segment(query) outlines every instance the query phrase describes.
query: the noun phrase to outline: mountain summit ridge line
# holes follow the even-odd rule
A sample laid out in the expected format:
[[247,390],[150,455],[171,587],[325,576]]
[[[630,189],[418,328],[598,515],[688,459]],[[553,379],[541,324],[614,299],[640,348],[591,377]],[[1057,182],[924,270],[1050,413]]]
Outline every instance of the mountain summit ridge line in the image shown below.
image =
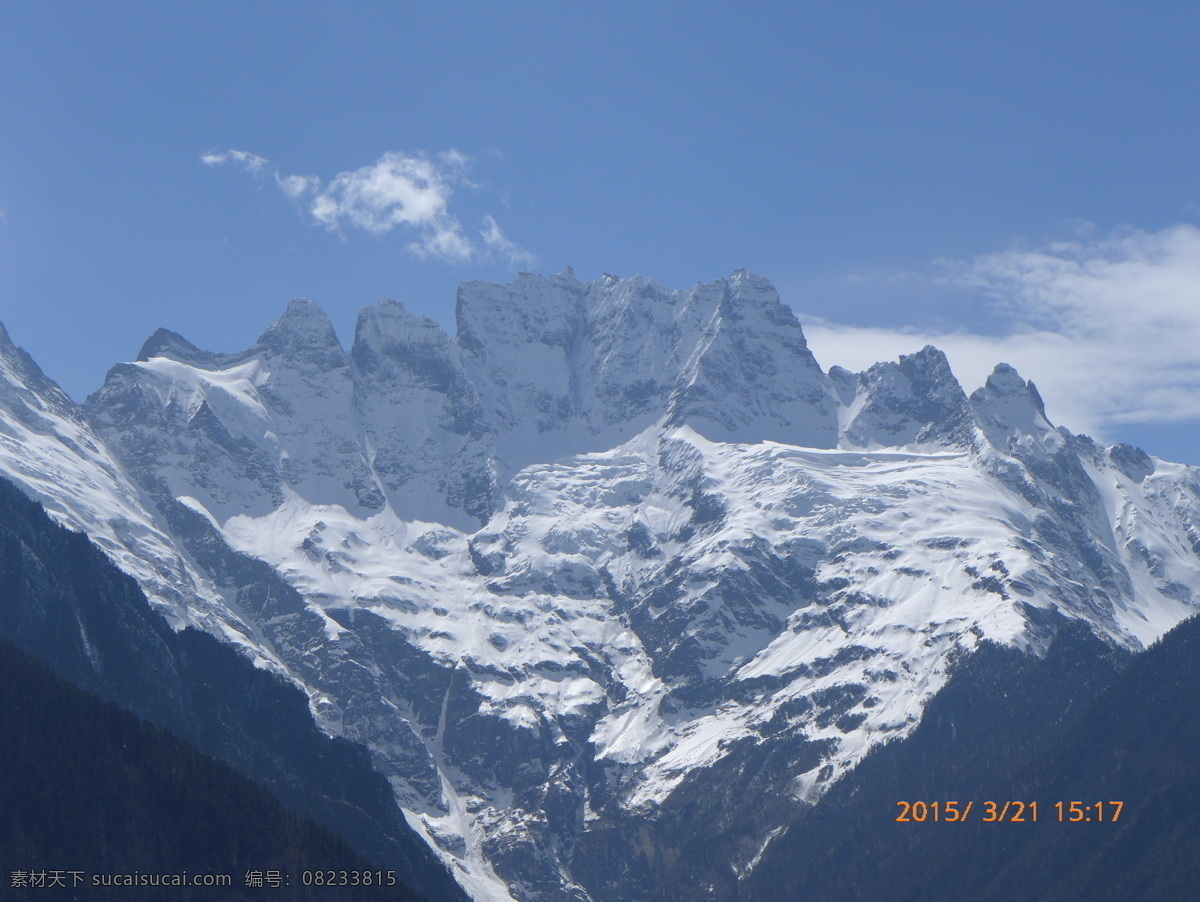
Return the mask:
[[1138,650],[1200,608],[1200,480],[1194,470],[1122,445],[1107,448],[1052,424],[1037,389],[1004,363],[968,397],[935,347],[857,372],[817,366],[797,320],[766,279],[744,270],[683,293],[639,277],[581,282],[568,270],[556,276],[518,275],[511,284],[467,283],[459,289],[457,338],[391,300],[363,308],[348,351],[317,304],[298,300],[245,352],[213,355],[160,328],[131,363],[118,364],[83,405],[75,405],[6,339],[0,343],[0,469],[69,526],[86,531],[177,625],[197,624],[303,688],[321,728],[366,745],[404,813],[476,899],[648,899],[663,882],[688,880],[690,849],[709,848],[747,875],[773,837],[880,743],[910,734],[956,660],[992,640],[1041,655],[1054,640],[1057,618],[1081,622],[1108,644]]

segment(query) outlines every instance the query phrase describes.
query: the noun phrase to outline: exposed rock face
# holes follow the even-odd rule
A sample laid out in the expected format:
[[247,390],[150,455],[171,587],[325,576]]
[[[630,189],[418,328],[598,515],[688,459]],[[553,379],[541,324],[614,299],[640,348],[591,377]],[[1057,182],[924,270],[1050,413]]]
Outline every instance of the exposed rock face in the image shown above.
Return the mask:
[[[855,379],[854,394],[846,399],[846,412],[842,423],[843,442],[847,445],[864,448],[919,446],[934,448],[964,447],[971,442],[974,424],[968,400],[951,371],[945,355],[938,349],[928,346],[916,354],[900,356],[899,362],[877,363]],[[847,384],[846,375],[840,375],[838,381]]]
[[509,287],[470,282],[461,287],[458,300],[458,341],[465,366],[500,437],[501,458],[510,470],[570,453],[610,449],[657,423],[689,426],[711,440],[755,442],[767,439],[810,447],[829,448],[837,445],[836,405],[826,378],[808,349],[800,325],[766,280],[746,271],[687,292],[671,291],[648,279],[607,277],[585,284],[568,272],[551,278],[522,274]]
[[[735,881],[752,870],[766,843],[881,741],[911,733],[954,662],[985,638],[1042,653],[1062,618],[1081,622],[1106,642],[1137,650],[1200,607],[1200,485],[1194,472],[1122,446],[1106,449],[1051,425],[1036,389],[1004,364],[969,398],[933,347],[857,374],[817,367],[798,323],[764,279],[746,272],[681,293],[640,278],[580,282],[570,272],[460,288],[457,339],[390,300],[363,310],[348,354],[315,304],[296,301],[249,351],[209,355],[169,332],[155,333],[136,362],[115,367],[82,416],[72,408],[50,427],[113,456],[112,477],[163,547],[130,551],[145,572],[172,562],[185,577],[176,607],[302,685],[325,729],[365,743],[406,814],[478,899],[640,899],[709,871],[718,855]],[[96,503],[77,525],[100,535],[113,522]],[[30,377],[32,397],[54,394]]]
[[[459,902],[464,897],[459,887],[395,809],[385,780],[374,771],[364,748],[324,735],[313,722],[305,695],[294,686],[256,666],[223,642],[194,628],[176,632],[149,606],[137,583],[119,570],[86,537],[56,525],[9,481],[0,477],[0,638],[35,656],[62,677],[179,736],[269,788],[289,808],[336,830],[376,867],[396,868],[401,882],[419,890],[422,898]],[[107,840],[88,850],[71,838],[59,847],[109,857],[127,870],[179,862],[176,853],[214,864],[202,829],[195,839],[201,848],[145,843],[129,849]],[[176,769],[162,772],[172,791],[121,810],[138,823],[132,833],[152,829],[149,812],[171,808],[171,799],[206,789],[188,784],[200,774],[176,760]],[[75,810],[53,791],[36,803],[39,824],[74,823]],[[178,842],[212,816],[210,803],[198,803],[178,821]],[[9,737],[21,751],[25,725],[19,718],[8,726]],[[112,781],[136,780],[140,773],[135,756]],[[74,746],[74,732],[64,722],[48,732]],[[82,790],[98,776],[93,768],[75,782]],[[101,806],[112,787],[90,787]],[[50,787],[60,775],[50,772],[39,775]],[[165,743],[171,756],[179,754],[176,743]],[[45,712],[51,723],[61,712]],[[27,685],[4,687],[22,693]]]
[[351,357],[358,380],[365,431],[371,463],[392,507],[406,518],[455,523],[464,520],[455,510],[483,523],[503,502],[493,462],[494,452],[491,429],[475,386],[470,382],[448,335],[434,321],[408,313],[399,303],[387,300],[360,312]]
[[501,499],[491,460],[488,425],[448,336],[434,322],[411,314],[393,300],[363,310],[349,355],[342,348],[325,313],[311,301],[296,300],[250,349],[236,354],[213,354],[197,349],[180,336],[160,329],[144,346],[136,363],[116,366],[87,406],[94,423],[119,439],[127,465],[157,498],[193,498],[219,521],[243,513],[264,514],[295,496],[310,504],[333,504],[365,518],[389,505],[404,517],[465,526],[485,520]]
[[1048,420],[1043,402],[1033,383],[1024,381],[1013,367],[1003,363],[997,365],[984,386],[973,393],[970,400],[975,418],[989,443],[999,451],[1015,454],[1036,449],[1051,454],[1063,446],[1065,440]]
[[175,625],[202,621],[212,629],[214,592],[190,567],[142,499],[138,487],[132,482],[116,457],[86,419],[84,413],[56,384],[49,380],[27,354],[15,345],[0,325],[0,475],[9,478],[43,506],[56,521],[72,529],[86,532],[119,566],[138,580],[153,605]]

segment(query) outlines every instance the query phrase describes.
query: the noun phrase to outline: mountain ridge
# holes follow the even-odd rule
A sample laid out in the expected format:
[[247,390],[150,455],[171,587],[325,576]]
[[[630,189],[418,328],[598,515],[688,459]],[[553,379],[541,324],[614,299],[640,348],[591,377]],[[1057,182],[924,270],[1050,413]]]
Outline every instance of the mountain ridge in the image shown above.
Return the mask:
[[[1119,445],[1109,449],[1052,425],[1036,388],[1003,363],[968,397],[934,347],[855,373],[816,365],[799,324],[766,280],[746,271],[681,293],[642,278],[578,281],[570,271],[554,276],[519,275],[509,286],[467,283],[459,290],[457,339],[391,300],[364,309],[348,352],[316,304],[296,301],[251,349],[211,355],[160,329],[134,363],[117,365],[76,418],[98,438],[201,594],[179,608],[246,653],[302,686],[323,729],[366,744],[408,818],[478,899],[646,898],[679,857],[706,847],[704,820],[664,812],[718,811],[734,870],[749,872],[767,842],[882,741],[909,735],[947,678],[951,661],[989,639],[1041,654],[1054,639],[1046,612],[1085,624],[1105,642],[1137,650],[1199,608],[1200,481],[1194,471]],[[76,521],[101,533],[107,524],[100,504]]]

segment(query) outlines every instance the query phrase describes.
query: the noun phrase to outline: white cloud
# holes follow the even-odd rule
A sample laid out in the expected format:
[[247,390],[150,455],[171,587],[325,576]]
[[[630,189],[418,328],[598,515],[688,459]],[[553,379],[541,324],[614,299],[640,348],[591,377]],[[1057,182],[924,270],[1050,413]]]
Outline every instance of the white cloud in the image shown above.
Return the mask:
[[269,166],[269,161],[259,155],[244,151],[231,149],[223,152],[210,152],[201,155],[201,161],[205,164],[211,166],[223,165],[228,162],[233,162],[239,164],[249,172],[256,175]]
[[331,230],[340,233],[344,227],[355,227],[379,236],[400,227],[417,234],[407,247],[421,259],[437,259],[454,263],[467,263],[477,256],[478,250],[466,236],[458,219],[450,213],[449,202],[453,192],[451,180],[456,172],[465,166],[465,158],[456,152],[440,166],[431,159],[389,152],[374,163],[353,171],[340,173],[326,186],[316,190],[310,209],[313,220]]
[[478,241],[472,240],[449,207],[456,186],[478,188],[466,178],[471,158],[454,148],[432,158],[423,154],[411,155],[389,151],[372,164],[337,174],[325,184],[318,176],[285,174],[260,155],[234,150],[202,154],[201,161],[212,167],[234,161],[253,174],[270,171],[283,194],[298,204],[314,223],[343,236],[348,228],[380,236],[398,229],[412,236],[407,248],[421,259],[433,259],[456,264],[498,258],[514,263],[533,260],[531,255],[507,239],[491,216],[484,216],[485,226]]
[[464,175],[471,163],[470,158],[462,152],[452,148],[452,149],[438,153],[438,158],[444,169],[448,172],[452,172],[460,177]]
[[1119,424],[1200,422],[1200,228],[1181,224],[1154,233],[1128,229],[1099,240],[1057,243],[1036,249],[1015,249],[962,261],[941,261],[944,283],[982,294],[1004,318],[1005,327],[998,335],[944,330],[897,331],[846,326],[819,320],[807,320],[805,328],[814,352],[822,361],[860,369],[879,359],[891,359],[930,343],[943,349],[967,391],[981,383],[996,362],[1006,361],[1037,383],[1053,419],[1073,429],[1101,436]]
[[315,176],[285,175],[275,172],[275,180],[285,195],[293,200],[298,200],[307,193],[316,193],[320,188],[320,180]]
[[511,265],[522,266],[531,266],[536,262],[532,254],[516,245],[507,238],[494,218],[488,214],[483,217],[484,228],[479,232],[485,246],[499,256],[507,260]]
[[438,259],[450,262],[463,263],[470,262],[476,255],[476,249],[463,234],[457,221],[440,221],[427,228],[421,230],[423,234],[418,240],[409,243],[409,249],[422,259]]

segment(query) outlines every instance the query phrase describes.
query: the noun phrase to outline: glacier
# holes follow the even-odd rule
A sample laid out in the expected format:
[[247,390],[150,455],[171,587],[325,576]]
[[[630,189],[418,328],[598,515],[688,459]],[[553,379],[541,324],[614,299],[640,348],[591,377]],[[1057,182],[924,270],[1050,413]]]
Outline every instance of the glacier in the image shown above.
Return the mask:
[[318,304],[295,300],[247,351],[212,354],[161,328],[81,406],[76,405],[0,334],[0,468],[65,524],[86,533],[135,579],[173,625],[197,624],[302,687],[323,730],[365,744],[405,815],[477,900],[649,899],[697,854],[720,856],[738,876],[751,872],[767,844],[875,747],[910,734],[956,662],[989,640],[1043,655],[1061,618],[1081,622],[1109,644],[1138,651],[1200,608],[1200,480],[1195,470],[1124,445],[1106,447],[1053,424],[1035,387],[1003,363],[968,396],[940,351],[929,347],[859,373],[817,365],[795,317],[766,279],[749,272],[675,292],[645,278],[580,280],[569,270],[549,277],[522,272],[511,284],[465,283],[458,292],[456,337],[390,299],[362,310],[348,351]]

